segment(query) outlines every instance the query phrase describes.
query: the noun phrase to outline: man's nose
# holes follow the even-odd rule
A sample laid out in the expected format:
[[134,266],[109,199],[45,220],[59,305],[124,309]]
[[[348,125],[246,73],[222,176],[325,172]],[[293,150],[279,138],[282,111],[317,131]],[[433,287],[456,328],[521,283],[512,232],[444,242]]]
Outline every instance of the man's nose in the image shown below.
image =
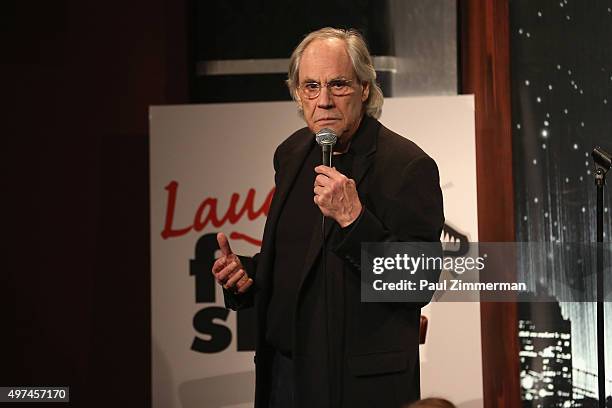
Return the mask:
[[317,100],[317,106],[324,109],[333,107],[334,106],[333,99],[330,92],[328,87],[323,87],[321,90]]

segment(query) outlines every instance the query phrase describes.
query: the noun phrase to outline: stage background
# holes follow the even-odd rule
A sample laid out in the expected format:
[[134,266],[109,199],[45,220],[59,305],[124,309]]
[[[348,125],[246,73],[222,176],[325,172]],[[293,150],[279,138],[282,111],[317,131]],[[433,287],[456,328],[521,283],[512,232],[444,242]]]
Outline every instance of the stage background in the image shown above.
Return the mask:
[[[596,193],[591,152],[598,145],[612,152],[612,2],[605,0],[584,2],[515,0],[510,2],[510,33],[512,76],[512,129],[515,179],[516,241],[563,242],[596,242]],[[558,302],[562,298],[567,298],[567,288],[576,285],[569,277],[590,275],[594,271],[595,260],[588,254],[572,251],[562,258],[532,257],[521,260],[521,267],[529,274],[541,276],[541,292],[551,296],[554,306],[539,303],[519,305],[518,324],[519,328],[521,395],[524,407],[563,406],[591,407],[597,405],[598,394],[596,304],[591,302]],[[612,395],[612,327],[609,323],[612,310],[612,304],[605,302],[605,331],[606,395]],[[539,333],[544,331],[567,334],[572,340],[553,356],[549,351],[554,342],[531,343],[528,332]],[[605,190],[604,239],[609,244],[611,215],[610,206],[610,182]],[[563,280],[563,285],[552,284],[553,277]]]
[[[152,107],[150,111],[152,299],[152,398],[154,407],[236,406],[249,406],[253,396],[252,329],[253,316],[249,312],[227,313],[222,307],[221,291],[213,282],[210,267],[215,251],[214,235],[218,230],[233,235],[232,246],[236,253],[249,254],[257,253],[266,214],[261,211],[273,185],[272,154],[277,144],[303,125],[292,102],[261,103]],[[386,126],[416,142],[437,161],[440,171],[447,222],[467,239],[477,240],[475,155],[474,134],[474,105],[472,96],[393,98],[386,99],[381,120]],[[423,310],[430,318],[427,342],[422,348],[422,392],[424,396],[434,395],[448,397],[463,407],[482,407],[482,381],[479,304],[435,303]],[[238,215],[250,193],[252,201],[242,216],[226,218],[233,194],[237,194],[233,207]]]

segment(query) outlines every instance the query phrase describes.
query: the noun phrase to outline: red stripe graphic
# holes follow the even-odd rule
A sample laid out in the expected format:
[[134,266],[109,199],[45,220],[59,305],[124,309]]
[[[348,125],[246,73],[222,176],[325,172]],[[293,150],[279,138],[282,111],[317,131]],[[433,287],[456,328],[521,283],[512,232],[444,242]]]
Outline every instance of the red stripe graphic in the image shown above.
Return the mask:
[[230,234],[230,238],[236,240],[241,239],[246,241],[254,245],[261,247],[262,243],[262,241],[254,238],[242,233],[237,232],[233,232]]

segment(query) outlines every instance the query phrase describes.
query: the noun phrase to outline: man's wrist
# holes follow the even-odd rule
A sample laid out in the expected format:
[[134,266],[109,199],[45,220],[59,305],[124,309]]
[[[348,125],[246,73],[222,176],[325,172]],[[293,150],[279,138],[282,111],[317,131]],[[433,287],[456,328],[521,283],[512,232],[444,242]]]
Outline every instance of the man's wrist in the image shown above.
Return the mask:
[[343,228],[347,228],[353,224],[361,215],[362,214],[364,209],[360,202],[359,206],[354,213],[354,215],[343,222],[338,222],[342,229]]

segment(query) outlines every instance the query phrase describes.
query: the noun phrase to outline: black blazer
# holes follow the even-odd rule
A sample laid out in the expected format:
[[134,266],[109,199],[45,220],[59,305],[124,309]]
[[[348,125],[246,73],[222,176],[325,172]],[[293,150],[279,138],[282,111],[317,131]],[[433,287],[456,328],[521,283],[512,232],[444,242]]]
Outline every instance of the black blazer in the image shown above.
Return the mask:
[[[360,258],[362,242],[423,241],[438,242],[444,222],[442,197],[437,167],[434,161],[414,143],[392,132],[375,119],[365,116],[350,145],[354,155],[352,172],[364,210],[340,241],[329,249],[345,260],[344,287],[345,318],[343,367],[340,388],[342,407],[396,407],[419,398],[419,324],[421,304],[365,303],[360,302]],[[276,225],[290,188],[311,146],[313,135],[307,127],[294,133],[277,148],[274,159],[276,189],[265,226],[261,252],[251,258],[241,258],[247,272],[254,280],[254,286],[246,294],[237,295],[224,291],[226,306],[234,310],[255,305],[257,310],[256,385],[255,408],[268,408],[270,373],[273,351],[265,342],[265,322],[271,290]],[[293,357],[296,374],[296,393],[299,407],[322,407],[330,405],[317,385],[321,370],[311,358],[325,346],[317,342],[317,334],[310,331],[308,322],[318,317],[307,315],[308,308],[301,307],[308,297],[308,285],[304,285],[321,249],[321,244],[309,246],[296,302]],[[334,228],[339,228],[336,223],[328,222],[327,235]],[[427,277],[437,282],[439,271]]]

